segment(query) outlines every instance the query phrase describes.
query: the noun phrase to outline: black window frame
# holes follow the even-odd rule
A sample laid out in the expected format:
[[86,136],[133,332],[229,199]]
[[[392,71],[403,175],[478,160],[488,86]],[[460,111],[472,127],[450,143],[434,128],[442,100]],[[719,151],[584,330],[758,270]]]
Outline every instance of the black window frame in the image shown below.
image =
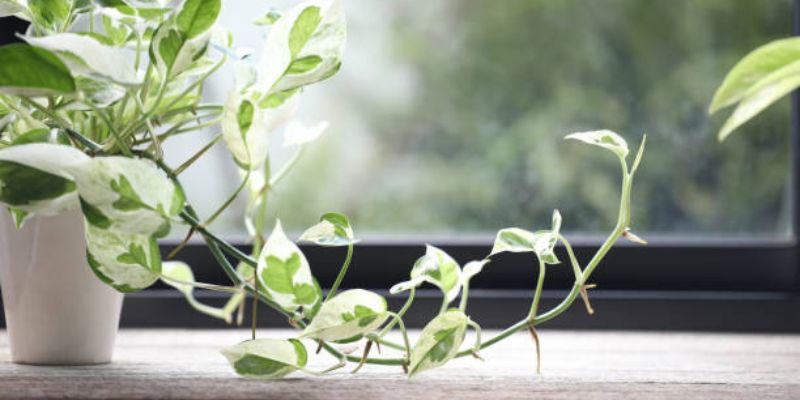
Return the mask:
[[[576,329],[636,329],[767,332],[800,332],[800,243],[800,113],[800,95],[793,92],[791,100],[791,133],[789,197],[791,202],[792,228],[787,239],[683,239],[653,238],[646,247],[620,239],[590,280],[599,286],[590,292],[596,314],[589,317],[579,299],[564,315],[547,323],[546,327]],[[431,243],[444,249],[460,262],[484,258],[489,252],[493,237],[432,237],[421,236],[401,240],[372,237],[356,245],[352,266],[343,286],[375,289],[389,297],[390,306],[398,307],[405,295],[389,296],[386,288],[405,279],[413,263],[424,251],[424,243]],[[536,276],[533,255],[508,254],[499,256],[475,281],[469,312],[483,327],[500,328],[518,320],[528,309]],[[226,327],[225,323],[194,312],[178,292],[160,284],[141,292],[126,295],[121,325],[125,327],[190,327],[199,328]],[[223,284],[228,281],[204,244],[196,240],[189,243],[177,257],[193,266],[198,280]],[[332,282],[344,257],[344,250],[301,245],[322,285]],[[543,297],[544,309],[563,298],[573,283],[570,269],[564,265],[550,267]],[[414,310],[407,315],[408,325],[419,327],[435,313],[440,303],[439,294],[432,290],[420,290]],[[573,245],[577,257],[584,263],[597,250],[603,238],[578,238]],[[260,326],[286,327],[285,320],[261,306]],[[800,0],[794,0],[792,13],[793,35],[800,35]],[[220,304],[226,300],[223,295],[198,291],[197,295],[203,301]],[[20,29],[4,22],[0,27],[0,45],[8,38],[7,29]],[[162,254],[169,254],[178,243],[166,241],[161,244]],[[238,240],[240,250],[250,250]]]

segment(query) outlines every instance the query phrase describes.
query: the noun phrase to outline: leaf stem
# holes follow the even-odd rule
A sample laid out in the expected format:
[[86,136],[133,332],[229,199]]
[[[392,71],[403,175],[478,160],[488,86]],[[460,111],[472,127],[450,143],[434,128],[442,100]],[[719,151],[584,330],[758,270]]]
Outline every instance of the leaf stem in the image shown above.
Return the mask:
[[351,241],[348,245],[345,259],[336,278],[324,300],[327,301],[332,298],[338,289],[344,278],[346,274],[352,259],[354,245]]

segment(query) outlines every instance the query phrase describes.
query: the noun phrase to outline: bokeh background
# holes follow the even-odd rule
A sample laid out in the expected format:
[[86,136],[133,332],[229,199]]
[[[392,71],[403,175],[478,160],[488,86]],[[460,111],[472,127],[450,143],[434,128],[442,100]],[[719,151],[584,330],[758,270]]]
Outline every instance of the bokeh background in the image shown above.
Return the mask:
[[[314,223],[323,211],[342,211],[351,217],[358,235],[483,235],[509,225],[537,229],[548,225],[553,207],[562,210],[565,230],[590,235],[605,231],[615,222],[619,181],[618,165],[610,154],[562,140],[565,133],[605,127],[623,134],[634,151],[644,131],[648,134],[647,155],[634,187],[633,222],[638,231],[651,236],[788,238],[790,222],[788,197],[790,112],[788,100],[782,101],[719,145],[715,135],[727,113],[710,117],[706,111],[715,89],[736,61],[758,45],[791,34],[791,0],[487,0],[395,1],[347,0],[349,39],[343,67],[337,77],[304,91],[299,119],[308,122],[330,120],[330,130],[307,153],[269,199],[273,217],[278,215],[290,231],[298,232]],[[186,173],[186,185],[193,202],[208,215],[236,188],[240,178],[230,157],[221,147]],[[237,45],[257,49],[267,29],[250,24],[272,6],[280,8],[293,3],[226,2],[220,22],[233,32]],[[200,133],[168,143],[167,154],[178,164],[204,144],[210,132]],[[214,229],[230,236],[244,235],[242,201],[216,221]],[[208,99],[221,101],[233,85],[232,70],[223,68],[205,89]],[[273,141],[273,171],[287,158],[278,134]]]

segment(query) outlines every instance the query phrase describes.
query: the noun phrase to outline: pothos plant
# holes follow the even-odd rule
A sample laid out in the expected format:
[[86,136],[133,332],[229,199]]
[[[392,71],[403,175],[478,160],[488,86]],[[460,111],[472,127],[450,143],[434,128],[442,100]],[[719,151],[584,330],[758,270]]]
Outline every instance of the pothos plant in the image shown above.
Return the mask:
[[[173,9],[165,1],[103,0],[0,0],[0,16],[14,15],[31,22],[23,43],[0,46],[0,201],[6,204],[20,227],[30,215],[51,215],[79,210],[84,215],[88,264],[100,280],[121,292],[139,291],[160,280],[182,292],[192,307],[210,316],[241,325],[246,297],[252,297],[253,327],[251,339],[221,350],[239,375],[277,379],[297,370],[320,374],[354,363],[401,366],[410,377],[468,354],[479,358],[479,352],[517,332],[528,330],[539,347],[536,326],[563,313],[581,295],[589,312],[589,277],[619,237],[642,241],[629,231],[632,184],[643,154],[644,140],[630,165],[626,140],[611,131],[580,132],[566,137],[611,151],[620,163],[622,180],[618,220],[608,237],[588,263],[581,265],[561,231],[562,216],[555,210],[550,227],[536,231],[509,227],[498,232],[493,248],[485,259],[468,262],[463,267],[440,248],[429,246],[412,267],[407,281],[392,286],[390,293],[408,293],[404,306],[391,312],[383,295],[360,289],[338,291],[350,264],[356,239],[347,216],[330,212],[302,234],[299,240],[348,250],[341,268],[328,293],[324,295],[305,256],[277,222],[266,236],[268,196],[309,144],[325,131],[326,122],[305,125],[290,121],[305,87],[333,76],[340,67],[346,36],[345,13],[339,0],[309,0],[282,12],[272,11],[255,21],[269,29],[259,56],[233,46],[232,36],[216,24],[222,0],[185,0]],[[479,325],[468,317],[469,282],[500,252],[533,253],[539,270],[528,315],[488,340],[482,340]],[[220,141],[226,143],[243,181],[215,212],[201,218],[186,197],[179,175]],[[157,243],[175,224],[189,226],[189,236],[200,235],[231,282],[228,287],[195,281],[192,268],[183,262],[163,261]],[[244,220],[252,239],[252,252],[248,255],[215,235],[208,227],[239,195],[248,197]],[[414,301],[417,287],[431,283],[444,293],[441,308],[412,345],[402,320]],[[548,311],[539,308],[547,268],[560,262],[554,249],[559,242],[565,247],[575,281],[564,301]],[[216,126],[222,131],[182,164],[173,167],[164,161],[162,146],[168,139]],[[286,340],[256,338],[256,311],[259,303],[283,314],[299,334]],[[204,102],[200,94],[204,81],[227,61],[233,62],[236,85],[223,104]],[[268,144],[282,131],[284,145],[296,149],[293,157],[273,173]],[[310,342],[340,360],[326,371],[312,371],[307,367]],[[228,292],[232,297],[222,308],[200,303],[192,294],[195,288]],[[370,357],[372,344],[399,350],[397,357]],[[364,342],[363,355],[348,355],[339,345]],[[463,347],[467,329],[475,330],[475,342]],[[399,328],[401,343],[386,337]]]

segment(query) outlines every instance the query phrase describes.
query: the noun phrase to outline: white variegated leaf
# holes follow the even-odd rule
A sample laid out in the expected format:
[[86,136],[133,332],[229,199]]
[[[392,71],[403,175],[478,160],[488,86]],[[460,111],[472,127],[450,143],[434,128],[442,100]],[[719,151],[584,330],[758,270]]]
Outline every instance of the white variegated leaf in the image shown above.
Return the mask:
[[86,74],[106,78],[122,85],[138,85],[143,81],[138,77],[133,67],[132,56],[126,53],[123,48],[104,45],[91,36],[72,33],[60,33],[41,37],[24,36],[25,40],[32,45],[52,51],[59,55],[63,62],[68,65],[74,74]]
[[418,340],[411,351],[408,375],[412,377],[420,372],[442,366],[454,357],[458,352],[464,338],[469,319],[462,311],[453,309],[440,314],[428,323],[421,332]]
[[354,234],[348,218],[344,214],[331,212],[325,214],[320,218],[320,222],[306,230],[298,240],[312,242],[319,245],[332,247],[339,246],[344,246],[355,243]]
[[126,234],[116,233],[96,227],[86,221],[87,262],[100,280],[117,290],[124,293],[137,291],[150,286],[157,280],[161,271],[161,258],[156,240],[151,236],[135,234]]
[[30,19],[27,16],[27,10],[25,6],[19,2],[15,0],[0,0],[0,17],[16,16],[26,20]]
[[0,201],[19,210],[40,215],[53,215],[78,209],[79,205],[73,174],[74,169],[90,160],[88,156],[76,149],[69,146],[49,143],[29,143],[0,149]]
[[546,264],[556,264],[560,262],[555,254],[554,249],[560,235],[561,221],[561,216],[558,210],[554,210],[551,230],[532,232],[519,228],[507,228],[500,230],[497,234],[490,256],[496,254],[503,252],[512,252],[516,253],[533,252]]
[[595,145],[609,150],[616,154],[619,158],[624,159],[627,155],[629,151],[627,143],[621,136],[614,132],[609,130],[600,130],[596,131],[579,132],[570,134],[564,138],[567,139],[578,140],[585,143]]
[[271,135],[290,119],[297,109],[297,95],[276,108],[265,109],[258,107],[252,99],[247,96],[243,96],[233,90],[229,95],[224,107],[222,124],[223,138],[229,150],[238,164],[243,168],[254,170],[262,166],[267,157],[269,140]]
[[309,325],[305,329],[301,337],[330,341],[344,340],[369,333],[380,327],[388,319],[387,304],[383,297],[372,292],[361,289],[354,289],[341,292],[329,300],[323,303],[319,311]]
[[311,0],[299,4],[285,13],[274,23],[264,44],[256,88],[266,96],[274,93],[294,89],[328,78],[336,72],[340,66],[346,40],[346,25],[344,9],[340,0]]
[[279,220],[275,226],[259,256],[257,267],[257,276],[262,291],[285,311],[293,312],[302,307],[306,315],[313,316],[318,309],[322,298],[320,287],[312,275],[308,261],[296,245],[286,237]]
[[177,215],[184,207],[184,195],[168,178],[149,161],[115,156],[113,157],[97,157],[75,169],[75,177],[83,211],[88,221],[98,227],[123,233],[153,235],[160,238],[168,233],[170,226],[169,219]]
[[394,285],[389,292],[396,293],[418,286],[424,282],[430,283],[440,288],[444,294],[447,301],[450,302],[456,298],[460,291],[462,283],[461,276],[461,269],[457,262],[450,256],[440,249],[430,245],[426,245],[426,254],[417,260],[414,265],[410,274],[410,280]]
[[484,259],[479,261],[471,261],[466,264],[463,268],[462,275],[462,282],[464,283],[468,282],[471,278],[480,273],[485,265],[491,261],[488,259]]
[[298,121],[291,121],[286,127],[284,134],[284,147],[295,146],[299,146],[316,141],[326,130],[330,124],[326,121],[322,121],[312,126],[308,126]]
[[161,76],[167,79],[174,77],[189,69],[193,62],[200,58],[206,52],[211,37],[214,33],[214,24],[218,16],[221,4],[221,0],[184,0],[174,14],[157,28],[151,41],[150,54]]
[[264,379],[278,379],[306,366],[308,357],[305,347],[299,340],[293,339],[284,340],[272,339],[258,339],[247,341],[222,349],[221,353],[226,357],[237,374],[248,377]]
[[232,323],[232,314],[233,310],[228,310],[207,305],[200,302],[196,299],[193,293],[195,280],[194,275],[189,265],[181,261],[167,261],[162,263],[161,270],[161,279],[164,283],[173,287],[183,293],[188,303],[196,310],[212,317],[224,320],[228,323]]

